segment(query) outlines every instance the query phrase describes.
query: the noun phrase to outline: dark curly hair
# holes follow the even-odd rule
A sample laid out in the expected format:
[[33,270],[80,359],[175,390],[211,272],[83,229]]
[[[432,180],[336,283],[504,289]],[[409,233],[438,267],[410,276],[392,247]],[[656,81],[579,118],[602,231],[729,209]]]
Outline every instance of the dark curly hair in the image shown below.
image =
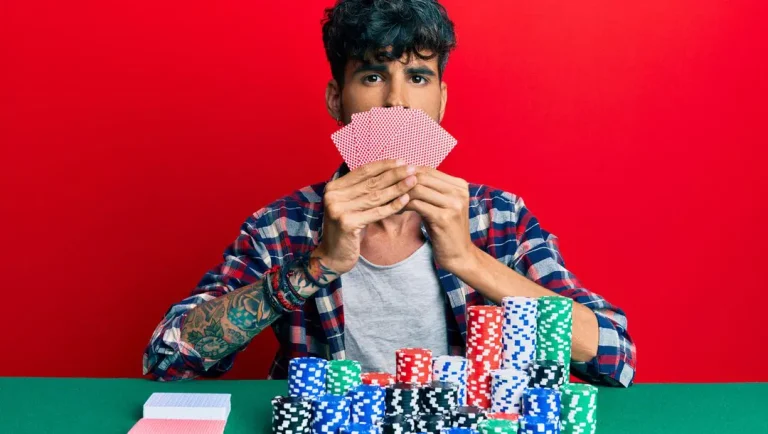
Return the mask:
[[[449,20],[445,8],[435,0],[338,0],[334,6],[325,10],[325,16],[322,22],[323,41],[333,77],[341,89],[344,84],[344,71],[348,60],[370,61],[374,59],[379,62],[384,62],[399,59],[406,53],[406,60],[410,60],[411,54],[425,60],[438,56],[438,78],[441,79],[451,50],[455,49],[456,41],[453,22]],[[431,51],[432,55],[424,56],[419,53],[426,50]],[[391,51],[386,52],[381,49],[392,46]]]

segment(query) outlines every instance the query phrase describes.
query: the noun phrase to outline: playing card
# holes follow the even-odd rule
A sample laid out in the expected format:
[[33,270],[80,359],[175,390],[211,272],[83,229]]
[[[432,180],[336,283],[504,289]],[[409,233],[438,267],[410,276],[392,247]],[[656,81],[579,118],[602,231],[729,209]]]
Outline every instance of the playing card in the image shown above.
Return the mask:
[[370,110],[369,123],[369,133],[361,148],[360,158],[358,162],[360,165],[375,161],[389,143],[400,127],[410,117],[411,112],[399,106],[391,108],[376,107]]
[[331,138],[340,154],[351,170],[354,159],[354,143],[353,126],[350,123],[332,134]]
[[412,109],[412,114],[393,137],[390,144],[383,149],[377,159],[386,159],[399,158],[404,160],[407,164],[437,168],[444,159],[458,142],[436,122],[421,110]]
[[141,418],[127,434],[221,434],[224,432],[226,421],[212,420],[182,420],[160,419],[147,419]]
[[352,170],[361,165],[361,153],[363,144],[368,135],[369,129],[369,119],[370,111],[369,111],[352,114],[352,120],[354,143],[354,147],[353,166],[349,166]]

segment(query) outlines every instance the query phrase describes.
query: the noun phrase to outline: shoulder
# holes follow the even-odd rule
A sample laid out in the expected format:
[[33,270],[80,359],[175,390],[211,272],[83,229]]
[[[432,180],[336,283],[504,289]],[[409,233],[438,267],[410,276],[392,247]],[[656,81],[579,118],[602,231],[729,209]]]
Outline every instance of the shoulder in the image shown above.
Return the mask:
[[481,184],[469,183],[469,195],[470,217],[484,217],[496,224],[517,224],[521,216],[526,211],[525,204],[521,196],[514,193],[486,185]]
[[322,199],[326,181],[310,185],[283,196],[255,211],[244,223],[244,228],[250,232],[268,238],[274,238],[279,237],[281,233],[291,236],[297,235],[312,236],[322,224],[323,203]]

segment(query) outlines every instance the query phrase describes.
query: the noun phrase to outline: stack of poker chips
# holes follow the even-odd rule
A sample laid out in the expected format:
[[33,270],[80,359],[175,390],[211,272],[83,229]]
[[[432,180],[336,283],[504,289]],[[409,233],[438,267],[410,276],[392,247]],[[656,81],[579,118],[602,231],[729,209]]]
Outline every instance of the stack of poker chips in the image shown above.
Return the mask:
[[351,401],[351,421],[354,423],[362,423],[376,424],[384,418],[385,414],[385,392],[383,388],[373,385],[362,385],[362,384],[349,391],[349,397]]
[[422,387],[419,392],[420,400],[420,404],[423,411],[427,413],[438,414],[450,414],[453,409],[457,407],[458,395],[458,388],[455,383],[445,382],[438,382],[436,381]]
[[451,419],[454,427],[469,428],[476,429],[479,423],[486,419],[485,411],[478,407],[464,406],[466,407],[458,407],[451,412]]
[[396,383],[395,375],[384,372],[369,372],[361,374],[361,378],[362,384],[369,384],[382,386],[386,386],[391,385]]
[[560,434],[559,421],[540,416],[522,416],[520,419],[520,423],[519,434]]
[[562,405],[560,419],[562,429],[561,434],[593,434],[596,432],[597,392],[597,388],[590,385],[572,383],[564,386],[561,390]]
[[448,427],[451,423],[451,421],[441,414],[431,414],[425,413],[416,417],[415,422],[416,428],[416,432],[421,433],[440,434],[442,429]]
[[408,415],[415,415],[421,412],[419,385],[410,383],[398,383],[388,386],[385,390],[385,412],[389,415],[403,414]]
[[529,377],[526,372],[513,369],[501,369],[492,371],[491,385],[492,393],[492,404],[491,408],[492,412],[512,413],[516,414],[520,413],[521,401],[524,391],[528,386]]
[[349,399],[345,397],[333,395],[324,395],[315,399],[313,403],[313,407],[312,430],[313,434],[337,434],[340,428],[348,423],[350,418],[350,406]]
[[472,306],[467,309],[468,322],[467,327],[467,344],[466,355],[468,362],[467,401],[469,405],[485,408],[489,408],[491,404],[491,371],[499,369],[501,360],[502,340],[502,308],[493,306]]
[[522,398],[523,416],[543,417],[547,419],[552,419],[556,420],[560,418],[561,396],[559,391],[549,388],[529,388],[524,391]]
[[361,366],[359,362],[351,360],[331,360],[327,364],[326,389],[327,393],[339,396],[345,396],[351,390],[361,384]]
[[302,357],[289,360],[288,375],[288,388],[289,396],[294,397],[301,397],[314,398],[326,394],[326,379],[328,363],[326,360],[313,357]]
[[470,428],[456,427],[452,427],[454,428],[444,428],[441,432],[441,434],[478,434],[477,430]]
[[310,423],[312,416],[312,400],[308,398],[294,397],[276,397],[271,401],[272,407],[272,432],[275,434],[311,434],[311,428]]
[[432,381],[431,377],[432,363],[432,353],[430,349],[414,348],[403,348],[396,351],[396,382],[401,383],[426,384]]
[[395,415],[389,415],[384,418],[381,424],[382,428],[382,434],[410,434],[415,432],[415,420],[410,415],[399,414]]
[[564,371],[562,375],[566,383],[569,382],[571,353],[572,331],[572,321],[573,301],[569,298],[558,296],[539,297],[537,310],[536,359],[562,362]]
[[433,360],[432,377],[434,381],[449,382],[454,383],[458,385],[458,406],[466,406],[466,389],[467,383],[468,363],[466,358],[458,356],[439,356]]
[[516,421],[499,419],[488,419],[478,425],[478,430],[480,434],[518,434],[518,422]]
[[360,423],[351,423],[342,427],[339,432],[341,434],[381,434],[381,430],[378,424]]
[[558,389],[563,385],[567,384],[566,371],[563,363],[559,361],[547,360],[537,360],[530,365],[529,374],[529,387],[542,388],[549,388]]
[[505,369],[513,369],[518,371],[527,372],[530,364],[536,357],[537,304],[537,300],[527,297],[514,296],[516,297],[503,297],[502,302],[504,313],[502,333],[502,356],[501,367]]

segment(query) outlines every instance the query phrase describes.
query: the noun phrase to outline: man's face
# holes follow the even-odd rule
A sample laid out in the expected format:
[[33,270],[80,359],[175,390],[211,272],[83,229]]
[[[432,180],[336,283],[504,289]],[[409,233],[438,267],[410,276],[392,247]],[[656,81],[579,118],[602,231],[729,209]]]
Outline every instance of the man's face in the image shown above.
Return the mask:
[[442,121],[447,97],[447,83],[438,81],[438,65],[437,56],[428,60],[421,60],[418,56],[412,55],[408,63],[403,63],[408,57],[404,55],[399,61],[375,62],[347,61],[344,86],[340,95],[337,83],[333,79],[328,85],[326,96],[329,114],[336,119],[341,119],[346,124],[350,123],[352,114],[369,110],[374,107],[391,107],[400,106],[412,109],[420,109],[437,122]]

